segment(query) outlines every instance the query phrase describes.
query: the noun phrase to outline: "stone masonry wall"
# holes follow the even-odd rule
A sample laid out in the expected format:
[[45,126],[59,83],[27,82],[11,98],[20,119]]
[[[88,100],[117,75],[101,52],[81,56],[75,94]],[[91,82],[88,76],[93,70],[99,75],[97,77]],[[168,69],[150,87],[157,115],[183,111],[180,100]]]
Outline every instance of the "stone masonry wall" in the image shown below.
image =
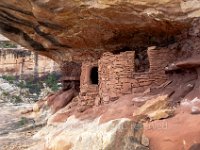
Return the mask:
[[[80,93],[81,105],[86,106],[93,106],[95,103],[95,99],[101,98],[101,103],[108,103],[117,99],[122,95],[140,92],[144,92],[148,88],[154,86],[158,86],[162,84],[167,81],[167,76],[165,73],[164,68],[170,63],[176,60],[176,52],[177,51],[163,48],[157,49],[149,48],[147,51],[150,66],[148,71],[144,72],[135,72],[135,51],[130,51],[124,52],[115,55],[109,52],[105,53],[101,57],[98,62],[86,62],[82,64],[82,68],[80,88]],[[91,84],[90,77],[90,72],[92,67],[98,67],[99,81],[98,85]]]
[[149,60],[150,68],[149,66],[149,71],[145,72],[138,72],[140,73],[135,72],[135,53],[134,51],[130,52],[124,52],[117,55],[113,55],[112,53],[105,53],[99,61],[98,66],[99,64],[99,94],[102,102],[104,103],[108,103],[109,101],[116,100],[119,96],[127,94],[129,94],[137,92],[143,92],[148,88],[154,86],[158,86],[162,84],[167,81],[167,77],[165,73],[164,69],[169,63],[173,62],[176,58],[176,52],[177,51],[164,48],[158,49],[154,49],[152,48],[147,50],[147,52]]
[[100,97],[105,104],[111,100],[116,100],[120,95],[124,94],[128,94],[132,93],[132,88],[131,86],[132,82],[131,83],[133,73],[135,68],[134,65],[134,58],[135,52],[131,51],[126,51],[128,52],[124,52],[117,55],[113,55],[112,53],[105,53],[101,58],[98,63],[99,67],[99,93]]
[[167,79],[167,77],[164,70],[166,66],[170,63],[171,63],[176,60],[177,52],[176,50],[166,49],[168,48],[164,48],[160,49],[152,49],[148,50],[148,54],[150,63],[150,68],[149,73],[150,77],[149,78],[153,80],[151,84],[159,85],[166,81]]
[[171,50],[166,48],[163,48],[159,49],[149,49],[147,50],[150,66],[150,68],[148,72],[138,73],[133,73],[132,82],[132,93],[137,92],[142,92],[149,87],[156,86],[158,86],[167,81],[167,77],[164,70],[164,69],[168,64],[174,62],[172,61],[176,60],[176,55],[177,51],[175,50]]
[[80,91],[79,95],[80,105],[83,106],[90,106],[88,107],[95,105],[95,99],[98,95],[98,85],[92,84],[91,82],[90,75],[92,67],[98,67],[97,62],[83,62],[82,65],[81,69],[80,86]]

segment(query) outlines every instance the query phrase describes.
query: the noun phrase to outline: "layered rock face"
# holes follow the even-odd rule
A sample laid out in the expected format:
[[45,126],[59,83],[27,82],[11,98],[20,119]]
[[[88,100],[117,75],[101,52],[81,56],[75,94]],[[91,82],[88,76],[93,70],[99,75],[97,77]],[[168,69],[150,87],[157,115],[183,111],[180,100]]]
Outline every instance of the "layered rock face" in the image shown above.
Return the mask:
[[[120,121],[113,124],[113,118],[126,118],[135,119],[132,112],[140,110],[134,114],[139,115],[139,121],[147,119],[154,120],[165,118],[173,116],[174,110],[170,110],[171,101],[176,104],[180,103],[183,99],[191,100],[195,97],[199,97],[199,61],[197,61],[200,57],[200,19],[200,0],[144,0],[142,1],[136,0],[26,0],[20,1],[14,0],[0,0],[0,32],[7,37],[28,48],[33,51],[53,59],[60,64],[64,75],[62,80],[64,85],[62,90],[44,100],[38,108],[46,107],[46,104],[52,108],[54,115],[48,121],[53,123],[65,122],[64,126],[59,126],[47,136],[45,148],[58,150],[63,149],[81,149],[90,140],[89,146],[97,146],[92,149],[112,149],[113,145],[118,146],[120,150],[136,149],[129,141],[134,138],[135,133],[124,129],[122,134],[117,125],[121,126]],[[86,123],[86,130],[82,130],[82,127],[76,126],[86,122],[73,122],[69,117],[75,115],[84,121],[86,117],[94,119],[101,115],[102,120],[109,123],[102,125],[99,121],[97,126],[91,122]],[[160,94],[161,93],[166,93],[167,97],[159,97],[156,101],[148,98],[148,96]],[[94,127],[98,127],[105,137],[99,137],[98,130],[94,131]],[[111,137],[107,132],[111,128],[116,129]],[[128,139],[129,142],[125,141],[119,141],[118,135],[123,138]],[[157,147],[156,139],[150,147]],[[132,122],[126,121],[130,130]],[[69,129],[68,123],[73,126],[74,131]],[[141,111],[136,104],[141,102]],[[146,100],[140,101],[145,98],[144,94],[148,94]],[[143,144],[139,141],[140,147],[149,144]],[[83,138],[78,135],[80,130],[80,135],[87,135]],[[180,139],[181,143],[187,135]],[[177,145],[173,145],[172,149],[176,149]],[[108,136],[110,140],[106,145]],[[175,131],[172,135],[178,135]],[[138,101],[133,100],[134,96]],[[141,96],[137,97],[138,92]],[[51,127],[51,123],[47,124]],[[59,127],[63,127],[60,131]],[[103,144],[98,141],[103,141]],[[185,145],[188,147],[192,145]]]
[[36,51],[41,54],[45,55],[52,58],[58,62],[63,61],[80,61],[99,58],[102,53],[106,51],[114,51],[116,52],[130,50],[147,47],[150,45],[157,45],[162,46],[174,42],[174,35],[178,34],[190,25],[192,18],[200,16],[200,5],[199,0],[182,1],[176,0],[159,0],[155,1],[151,0],[145,0],[141,1],[135,0],[94,0],[61,0],[57,1],[51,0],[25,0],[21,1],[13,0],[1,0],[0,5],[0,30],[2,34],[28,48]]
[[[46,57],[40,55],[34,54],[34,53],[24,49],[20,48],[3,48],[1,49],[0,50],[1,53],[0,58],[0,75],[4,75],[23,76],[27,76],[34,75],[34,72],[36,68],[37,70],[38,76],[40,77],[49,73],[56,72],[60,72],[58,64],[52,60]],[[36,56],[37,58],[37,59],[35,58]]]

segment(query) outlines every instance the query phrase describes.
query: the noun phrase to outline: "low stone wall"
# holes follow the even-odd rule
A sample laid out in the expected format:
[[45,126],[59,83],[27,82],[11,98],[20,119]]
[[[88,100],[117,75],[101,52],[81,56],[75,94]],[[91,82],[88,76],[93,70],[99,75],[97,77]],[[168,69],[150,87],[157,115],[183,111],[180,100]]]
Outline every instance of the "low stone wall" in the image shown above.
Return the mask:
[[177,51],[176,50],[172,50],[165,48],[161,48],[163,49],[148,49],[147,51],[149,59],[150,67],[148,72],[139,73],[135,73],[134,71],[132,78],[132,93],[137,92],[142,92],[149,87],[156,86],[158,86],[162,84],[167,81],[167,76],[165,73],[164,68],[170,63],[171,63],[176,60],[176,55]]

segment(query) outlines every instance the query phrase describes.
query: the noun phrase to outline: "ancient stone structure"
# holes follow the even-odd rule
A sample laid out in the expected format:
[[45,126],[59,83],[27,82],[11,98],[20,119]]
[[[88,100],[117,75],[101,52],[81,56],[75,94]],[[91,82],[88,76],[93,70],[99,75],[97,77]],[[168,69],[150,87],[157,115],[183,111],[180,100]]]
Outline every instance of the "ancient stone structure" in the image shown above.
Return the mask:
[[69,88],[70,86],[70,88],[74,87],[79,93],[80,89],[80,79],[81,69],[81,65],[77,63],[73,62],[63,62],[60,66],[61,71],[63,76],[61,79],[61,80],[63,84],[63,90],[68,90]]
[[102,103],[108,103],[117,99],[121,96],[124,95],[139,92],[144,92],[148,88],[154,86],[158,86],[162,84],[167,81],[167,76],[165,72],[165,68],[168,64],[173,62],[176,58],[177,52],[176,50],[172,50],[165,48],[161,48],[151,47],[147,50],[150,67],[148,71],[142,72],[136,72],[135,67],[135,51],[120,52],[120,54],[104,53],[100,59],[96,62],[84,62],[82,65],[82,71],[80,81],[81,82],[80,87],[80,93],[81,105],[86,106],[91,106],[95,105],[95,99],[98,104],[98,99]]
[[101,58],[99,61],[99,94],[100,96],[103,100],[103,102],[107,102],[110,101],[110,98],[116,98],[121,95],[124,94],[128,94],[132,93],[132,84],[131,82],[134,71],[134,51],[129,51],[131,52],[124,52],[116,55],[109,53],[105,53]]
[[[98,66],[97,62],[84,62],[82,65],[81,71],[80,86],[80,92],[79,96],[80,98],[80,105],[85,106],[93,106],[95,103],[95,98],[97,97],[99,89],[98,86],[98,82],[95,81],[98,81],[98,69],[96,70],[95,68],[99,67]],[[97,79],[92,79],[95,78]]]
[[[125,131],[121,134],[122,129],[120,124],[120,130],[113,131],[113,124],[109,124],[109,128],[103,128],[103,138],[99,137],[98,129],[102,125],[92,125],[91,119],[101,116],[101,120],[108,121],[114,118],[129,117],[133,118],[133,112],[143,104],[145,111],[151,106],[147,107],[144,103],[149,104],[153,104],[155,109],[162,107],[159,111],[151,111],[147,113],[142,113],[140,117],[146,119],[147,114],[150,120],[165,118],[171,115],[171,111],[168,115],[168,106],[174,106],[178,105],[183,99],[199,101],[200,75],[200,24],[200,0],[85,0],[0,0],[0,33],[26,48],[53,59],[60,65],[64,76],[62,79],[63,83],[63,89],[59,91],[46,101],[53,99],[50,106],[55,106],[54,112],[58,111],[54,121],[59,122],[59,120],[70,122],[62,127],[59,124],[53,134],[51,125],[48,131],[53,138],[45,137],[47,143],[45,149],[53,150],[68,149],[106,149],[125,150],[134,148],[125,148],[119,147],[125,143],[118,145],[122,139],[126,139],[130,142],[136,140]],[[199,132],[190,131],[191,127],[198,129],[199,122],[196,122],[197,115],[186,115],[182,109],[180,114],[178,109],[175,113],[183,115],[183,117],[178,116],[169,120],[169,125],[167,130],[148,130],[153,133],[150,137],[150,149],[188,149],[193,145],[195,140],[199,144]],[[106,146],[107,138],[110,133],[116,135],[116,143],[112,144],[105,148],[98,147],[90,148],[99,145],[103,140],[103,146]],[[70,121],[68,117],[73,115],[83,120],[88,116],[88,126],[85,126],[85,122]],[[155,94],[161,94],[166,93],[166,97],[160,97],[157,102],[149,103],[155,99],[149,98]],[[177,125],[177,119],[180,124],[176,130],[173,125]],[[166,136],[169,140],[177,142],[166,143]],[[88,109],[86,108],[101,104],[101,106]],[[164,105],[159,107],[161,98]],[[184,130],[181,136],[178,134],[180,130]],[[134,118],[137,122],[142,119]],[[132,142],[124,145],[131,146]],[[132,134],[133,128],[129,127]],[[134,103],[140,103],[137,107]],[[71,138],[68,133],[74,135]],[[137,125],[134,130],[138,129]],[[116,120],[112,123],[116,124]],[[182,124],[190,126],[182,126]],[[86,128],[83,128],[83,123]],[[136,101],[138,98],[140,102]]]
[[[103,103],[108,103],[109,101],[117,99],[121,95],[144,91],[147,87],[160,85],[166,81],[167,77],[163,69],[166,65],[174,60],[175,51],[168,50],[168,46],[178,42],[181,46],[174,48],[180,50],[186,48],[180,41],[183,39],[190,39],[186,36],[196,36],[199,30],[195,27],[194,34],[184,34],[184,32],[189,33],[194,31],[186,32],[195,24],[198,26],[198,22],[194,24],[195,18],[199,18],[200,3],[196,0],[185,1],[173,0],[160,0],[156,1],[144,0],[142,2],[138,0],[131,0],[127,1],[121,0],[114,1],[102,0],[93,1],[89,0],[69,0],[58,1],[50,0],[46,1],[40,0],[34,1],[0,0],[0,31],[4,36],[37,53],[51,58],[61,65],[64,62],[74,62],[82,64],[82,72],[80,80],[80,98],[83,104],[91,106],[95,104],[94,99]],[[148,61],[143,69],[138,68],[138,52],[143,50],[153,45],[164,48],[146,50]],[[65,75],[63,80],[68,87],[68,81],[79,82],[79,77]],[[135,53],[130,51],[135,50]]]

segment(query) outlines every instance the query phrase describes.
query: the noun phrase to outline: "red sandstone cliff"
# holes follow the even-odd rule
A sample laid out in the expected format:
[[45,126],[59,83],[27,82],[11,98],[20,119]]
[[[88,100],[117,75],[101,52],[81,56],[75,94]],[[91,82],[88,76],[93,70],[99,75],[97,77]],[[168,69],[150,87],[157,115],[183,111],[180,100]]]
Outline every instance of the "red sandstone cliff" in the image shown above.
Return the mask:
[[[1,49],[0,62],[0,75],[6,75],[21,76],[21,74],[25,76],[34,76],[34,70],[36,66],[35,65],[36,63],[34,57],[35,57],[34,52],[31,52],[27,50],[20,48],[3,48]],[[37,73],[40,77],[49,73],[58,71],[59,73],[59,67],[57,63],[52,60],[46,57],[40,55],[38,56],[37,65],[38,63],[37,69]]]
[[[145,144],[142,137],[142,131],[137,128],[131,133],[129,129],[123,132],[123,136],[125,141],[117,146],[118,140],[117,134],[107,143],[104,136],[99,137],[98,129],[94,131],[92,127],[102,127],[100,132],[113,129],[104,127],[109,120],[113,124],[113,119],[124,118],[129,118],[138,122],[149,121],[153,121],[152,123],[146,122],[147,126],[154,124],[159,125],[160,121],[154,121],[155,120],[170,118],[168,124],[170,127],[163,131],[156,130],[156,132],[144,130],[150,138],[150,148],[157,150],[157,148],[164,150],[177,149],[186,149],[194,147],[196,143],[200,143],[199,134],[198,122],[194,122],[200,113],[199,102],[200,73],[199,69],[200,47],[200,0],[159,0],[155,1],[151,0],[145,0],[141,1],[135,0],[94,0],[65,0],[61,1],[47,0],[25,0],[21,1],[13,0],[1,0],[0,5],[0,30],[3,35],[30,49],[53,59],[60,64],[64,77],[62,78],[63,84],[63,89],[41,101],[36,104],[37,111],[41,108],[48,106],[55,114],[51,116],[48,121],[48,125],[52,125],[60,123],[64,126],[61,130],[58,126],[48,126],[43,135],[49,137],[51,142],[46,140],[46,148],[59,150],[62,149],[81,149],[88,141],[86,137],[94,137],[96,144],[90,139],[91,145],[101,147],[97,139],[100,139],[106,143],[104,149],[112,149],[114,145],[116,149],[127,150],[139,145],[141,148],[148,149],[148,139]],[[78,125],[82,123],[86,123],[86,130],[82,130],[77,141],[77,132],[82,128]],[[51,133],[46,132],[51,127],[56,130]],[[139,137],[135,137],[136,130],[140,132]],[[181,129],[182,121],[187,124]],[[87,129],[89,133],[82,137]],[[106,137],[114,132],[107,132]],[[188,129],[190,127],[195,128],[196,131]],[[90,128],[93,120],[95,125]],[[74,124],[73,130],[68,129]],[[134,139],[132,145],[129,139]],[[76,120],[71,116],[76,115]],[[185,102],[188,102],[185,109]],[[101,119],[96,119],[101,115]],[[114,133],[119,133],[116,129]],[[86,142],[82,145],[82,140]],[[139,138],[136,142],[135,139]]]
[[135,0],[114,0],[110,1],[106,0],[70,0],[58,1],[50,0],[46,1],[40,0],[25,0],[21,1],[13,0],[1,0],[0,5],[0,25],[1,33],[20,44],[39,53],[47,56],[59,61],[63,60],[66,61],[74,60],[76,61],[99,58],[102,53],[106,51],[125,51],[128,49],[135,49],[139,47],[147,47],[153,45],[167,45],[168,43],[173,42],[174,36],[180,33],[184,29],[188,28],[191,24],[191,20],[196,17],[199,17],[200,11],[200,5],[199,0],[181,1],[183,0],[159,0],[155,1],[151,0],[145,0],[141,1]]

